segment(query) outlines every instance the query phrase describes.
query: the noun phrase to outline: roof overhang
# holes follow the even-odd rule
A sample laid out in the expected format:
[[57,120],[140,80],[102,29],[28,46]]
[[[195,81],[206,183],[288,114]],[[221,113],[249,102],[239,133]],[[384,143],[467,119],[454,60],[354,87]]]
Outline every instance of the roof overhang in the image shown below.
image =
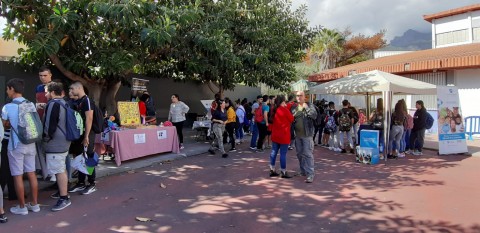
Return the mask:
[[428,21],[428,22],[432,23],[433,20],[436,19],[457,15],[473,11],[480,10],[480,4],[473,4],[475,5],[471,5],[453,9],[448,10],[432,14],[426,15],[423,16],[424,20]]

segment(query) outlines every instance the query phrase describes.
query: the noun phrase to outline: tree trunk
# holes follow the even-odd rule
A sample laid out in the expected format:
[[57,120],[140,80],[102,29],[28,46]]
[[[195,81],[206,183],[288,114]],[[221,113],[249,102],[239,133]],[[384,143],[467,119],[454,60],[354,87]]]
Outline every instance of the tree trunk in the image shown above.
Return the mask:
[[101,106],[107,111],[108,115],[112,115],[116,113],[117,111],[116,95],[121,86],[121,82],[120,81],[116,81],[108,84],[103,92],[104,95],[102,99],[104,100]]

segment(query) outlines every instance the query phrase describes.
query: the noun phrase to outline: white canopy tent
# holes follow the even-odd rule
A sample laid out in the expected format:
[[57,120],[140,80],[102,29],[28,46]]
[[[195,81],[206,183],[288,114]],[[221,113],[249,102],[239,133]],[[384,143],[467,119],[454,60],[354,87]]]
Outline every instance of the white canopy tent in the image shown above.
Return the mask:
[[[369,95],[383,94],[384,112],[384,125],[389,127],[391,119],[392,99],[393,94],[422,95],[436,95],[436,86],[432,84],[427,83],[411,79],[377,70],[367,72],[346,77],[315,86],[310,88],[310,94],[333,94],[356,95],[367,95],[367,112],[369,109]],[[385,141],[384,151],[388,151],[388,140],[390,132],[389,129],[384,131],[384,143]]]

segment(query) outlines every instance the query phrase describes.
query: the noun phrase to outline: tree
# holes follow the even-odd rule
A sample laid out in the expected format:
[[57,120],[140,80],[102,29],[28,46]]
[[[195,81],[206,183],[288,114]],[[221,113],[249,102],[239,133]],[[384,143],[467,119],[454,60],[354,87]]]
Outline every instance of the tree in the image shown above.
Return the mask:
[[[289,82],[295,78],[295,70],[294,63],[301,61],[305,54],[303,50],[308,47],[315,31],[308,27],[308,23],[305,18],[305,6],[292,12],[290,1],[282,0],[235,0],[223,1],[205,0],[198,6],[203,10],[201,18],[185,27],[179,29],[176,45],[171,51],[158,59],[170,58],[174,61],[168,72],[177,80],[192,80],[208,84],[212,91],[222,93],[227,89],[233,89],[235,84],[242,83],[251,86],[257,86],[260,82],[275,88],[286,89]],[[154,75],[159,69],[149,69]]]
[[345,65],[361,62],[372,58],[372,52],[385,46],[386,42],[384,38],[385,32],[383,30],[371,36],[366,36],[362,34],[352,35],[351,31],[348,29],[342,32],[334,30],[323,28],[314,39],[312,45],[309,50],[309,59],[317,60],[318,67],[318,71],[326,70]]
[[320,71],[335,68],[337,64],[337,61],[341,54],[346,40],[344,35],[338,31],[325,28],[323,28],[314,39],[312,47],[310,49],[310,53],[315,56],[318,60],[318,70]]
[[27,50],[19,50],[20,56],[17,61],[22,64],[37,67],[43,65],[53,65],[69,79],[83,83],[89,90],[91,96],[99,103],[100,97],[105,100],[101,105],[111,112],[116,112],[115,98],[117,91],[129,75],[135,73],[142,73],[146,64],[155,57],[158,51],[172,46],[172,39],[176,36],[177,28],[194,21],[199,17],[198,7],[193,4],[183,4],[176,6],[164,7],[166,0],[162,1],[91,1],[87,0],[67,1],[54,1],[1,0],[0,16],[7,18],[7,25],[2,36],[6,39],[16,39],[27,46]]

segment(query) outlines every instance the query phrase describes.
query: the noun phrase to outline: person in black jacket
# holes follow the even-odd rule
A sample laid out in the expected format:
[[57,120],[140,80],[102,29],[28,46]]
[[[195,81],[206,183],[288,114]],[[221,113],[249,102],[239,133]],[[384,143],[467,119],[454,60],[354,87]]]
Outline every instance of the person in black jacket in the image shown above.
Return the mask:
[[419,100],[417,101],[416,102],[416,109],[417,109],[413,116],[414,120],[414,125],[411,134],[409,146],[410,147],[407,153],[409,154],[418,155],[422,155],[422,149],[423,147],[426,128],[426,124],[427,112],[425,107],[424,106],[424,102],[420,100]]

